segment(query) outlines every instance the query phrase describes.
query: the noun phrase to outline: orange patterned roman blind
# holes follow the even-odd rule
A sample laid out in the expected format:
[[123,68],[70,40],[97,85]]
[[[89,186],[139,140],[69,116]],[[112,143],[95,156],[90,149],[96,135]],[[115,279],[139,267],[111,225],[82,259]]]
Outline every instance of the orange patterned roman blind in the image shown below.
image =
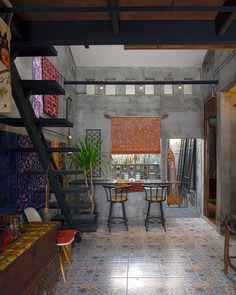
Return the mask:
[[153,154],[160,153],[160,117],[150,117],[128,116],[126,117],[112,117],[111,147],[111,152],[114,154]]

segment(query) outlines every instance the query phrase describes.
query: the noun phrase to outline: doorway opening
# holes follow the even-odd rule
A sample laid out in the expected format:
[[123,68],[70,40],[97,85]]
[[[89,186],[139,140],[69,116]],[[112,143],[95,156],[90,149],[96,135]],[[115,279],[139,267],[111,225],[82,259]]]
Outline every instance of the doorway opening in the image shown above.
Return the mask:
[[[179,218],[190,218],[199,217],[199,204],[197,193],[197,167],[196,163],[198,160],[197,149],[198,139],[189,139],[169,139],[168,159],[167,163],[168,165],[167,173],[167,177],[168,181],[173,182],[171,185],[167,195],[167,217]],[[200,169],[201,165],[198,168]]]

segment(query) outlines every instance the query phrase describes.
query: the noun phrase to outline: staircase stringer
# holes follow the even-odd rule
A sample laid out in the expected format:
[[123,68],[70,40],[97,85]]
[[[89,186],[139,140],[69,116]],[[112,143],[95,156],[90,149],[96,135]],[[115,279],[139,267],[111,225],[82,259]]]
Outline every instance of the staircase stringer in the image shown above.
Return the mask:
[[[19,82],[20,80],[20,76],[14,62],[11,62],[11,69],[12,89],[13,97],[21,117],[24,123],[26,129],[31,140],[36,153],[37,153],[39,160],[43,168],[46,172],[48,170],[49,162],[48,155],[45,149],[45,146],[40,136],[39,131],[35,122],[35,116],[30,101],[26,97],[22,88]],[[48,176],[51,188],[53,191],[60,207],[71,229],[72,228],[76,227],[69,211],[66,203],[64,199],[64,195],[61,191],[56,178],[54,174],[49,170]]]

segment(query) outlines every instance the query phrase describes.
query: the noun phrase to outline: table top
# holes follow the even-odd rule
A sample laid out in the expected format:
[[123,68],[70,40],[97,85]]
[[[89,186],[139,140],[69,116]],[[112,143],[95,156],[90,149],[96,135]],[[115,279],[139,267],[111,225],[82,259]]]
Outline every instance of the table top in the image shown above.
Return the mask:
[[59,223],[57,222],[32,222],[34,223],[29,223],[24,226],[25,232],[18,239],[7,245],[7,246],[6,250],[2,253],[0,255],[0,273],[14,261],[19,256],[26,250],[32,246],[37,240],[43,236],[43,235],[54,227],[59,225]]
[[[131,184],[140,183],[149,185],[152,184],[173,184],[180,183],[177,181],[169,181],[165,179],[141,179],[138,181],[131,181],[125,182]],[[94,185],[102,185],[111,184],[115,184],[120,181],[126,181],[122,179],[94,179]],[[69,183],[73,185],[84,184],[84,180],[79,180],[75,179],[77,180],[73,180]]]

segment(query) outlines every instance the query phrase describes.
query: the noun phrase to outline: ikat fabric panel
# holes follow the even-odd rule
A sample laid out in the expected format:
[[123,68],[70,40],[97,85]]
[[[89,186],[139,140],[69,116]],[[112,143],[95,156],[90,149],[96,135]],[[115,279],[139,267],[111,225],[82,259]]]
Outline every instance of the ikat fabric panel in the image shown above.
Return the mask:
[[[31,148],[32,146],[31,142],[28,136],[19,135],[14,133],[0,131],[0,213],[13,212],[17,211],[21,213],[25,208],[30,206],[38,209],[44,207],[45,193],[45,187],[46,181],[44,175],[36,175],[30,171],[42,171],[42,168],[36,153],[20,150],[17,148]],[[62,167],[64,160],[59,158],[58,161],[60,167]],[[52,144],[47,140],[48,146]]]
[[126,117],[112,117],[111,150],[113,154],[153,154],[160,153],[160,123],[161,121],[159,117],[137,117],[130,116]]
[[[58,170],[64,170],[65,168],[65,154],[63,153],[53,153],[53,158],[55,162],[55,163],[57,166]],[[51,147],[54,148],[64,148],[65,146],[65,144],[63,143],[61,143],[57,141],[51,141]]]
[[[57,117],[58,115],[58,96],[54,95],[44,95],[43,99],[44,107],[44,112],[50,116],[53,117]],[[59,74],[58,72],[52,63],[46,57],[42,57],[42,79],[45,80],[58,80]]]
[[[41,208],[44,206],[45,194],[45,190],[46,180],[44,175],[36,175],[33,173],[28,171],[42,171],[42,167],[39,161],[37,154],[34,152],[29,152],[19,151],[18,160],[17,170],[18,184],[18,205],[17,207],[19,212],[21,212],[28,207]],[[18,135],[18,148],[32,148],[32,143],[28,136]]]
[[17,145],[17,135],[13,133],[8,132],[0,131],[0,188],[0,213],[12,212],[16,212],[17,208],[17,153],[16,149]]

